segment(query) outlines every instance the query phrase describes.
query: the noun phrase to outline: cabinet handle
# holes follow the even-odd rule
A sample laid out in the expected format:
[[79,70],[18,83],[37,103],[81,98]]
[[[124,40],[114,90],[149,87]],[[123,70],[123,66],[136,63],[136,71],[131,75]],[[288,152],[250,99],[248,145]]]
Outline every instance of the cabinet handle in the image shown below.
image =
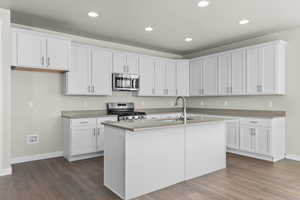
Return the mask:
[[92,87],[92,93],[94,93],[94,84]]
[[48,56],[47,61],[47,66],[50,66],[50,58]]
[[89,84],[88,88],[88,92],[91,93],[91,86]]
[[43,55],[41,58],[41,64],[44,65],[45,64],[44,57]]
[[93,128],[93,134],[95,137],[96,133],[95,135],[96,130],[97,129]]
[[89,122],[87,121],[82,121],[84,122],[80,122],[80,124],[87,124]]
[[96,128],[98,129],[98,136],[100,136],[100,128]]
[[152,94],[155,95],[155,89],[153,87],[152,92]]

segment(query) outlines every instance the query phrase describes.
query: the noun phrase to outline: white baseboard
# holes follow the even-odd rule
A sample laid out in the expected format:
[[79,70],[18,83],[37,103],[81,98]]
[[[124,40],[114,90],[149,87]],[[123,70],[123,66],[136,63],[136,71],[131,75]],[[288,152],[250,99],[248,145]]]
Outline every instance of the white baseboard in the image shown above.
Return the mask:
[[298,161],[300,161],[300,155],[292,154],[286,154],[285,158],[286,156],[286,160],[287,159]]
[[38,154],[29,156],[25,156],[17,157],[11,159],[11,164],[14,164],[27,162],[39,160],[54,158],[61,157],[63,156],[63,152],[51,152],[53,153]]
[[10,174],[12,174],[12,170],[11,166],[8,168],[4,169],[0,169],[0,176],[12,175]]

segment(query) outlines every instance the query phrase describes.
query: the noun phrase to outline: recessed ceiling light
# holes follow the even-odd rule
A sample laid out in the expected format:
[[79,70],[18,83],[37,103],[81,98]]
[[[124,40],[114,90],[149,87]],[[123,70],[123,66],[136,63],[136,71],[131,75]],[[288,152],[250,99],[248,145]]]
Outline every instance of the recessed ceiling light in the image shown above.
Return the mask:
[[209,6],[211,2],[208,0],[202,0],[198,2],[198,7],[205,7]]
[[192,40],[192,38],[185,38],[186,43],[187,42],[191,42]]
[[250,20],[246,19],[243,19],[239,21],[240,26],[241,25],[244,25],[250,23]]
[[88,14],[90,17],[95,18],[99,16],[100,15],[96,12],[92,11],[91,10]]
[[150,26],[149,26],[145,28],[145,31],[149,32],[153,31],[153,28]]

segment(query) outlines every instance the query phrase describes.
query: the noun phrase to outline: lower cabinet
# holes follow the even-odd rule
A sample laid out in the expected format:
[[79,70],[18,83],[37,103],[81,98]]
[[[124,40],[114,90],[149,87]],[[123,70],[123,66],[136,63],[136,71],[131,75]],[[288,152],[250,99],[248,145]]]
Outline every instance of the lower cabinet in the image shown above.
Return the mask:
[[63,119],[64,129],[64,156],[68,161],[72,161],[99,156],[104,149],[104,127],[101,123],[104,121],[115,121],[118,119],[115,117],[106,117],[102,118],[96,118],[74,119]]
[[239,123],[229,122],[227,125],[227,151],[233,153],[267,160],[275,162],[284,158],[285,156],[285,118],[263,119],[258,119],[242,118]]

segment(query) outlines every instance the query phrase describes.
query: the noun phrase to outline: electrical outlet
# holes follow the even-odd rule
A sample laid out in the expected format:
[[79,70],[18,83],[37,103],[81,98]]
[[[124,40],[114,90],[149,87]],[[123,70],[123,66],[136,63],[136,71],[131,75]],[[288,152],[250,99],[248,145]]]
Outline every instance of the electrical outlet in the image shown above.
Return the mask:
[[227,106],[228,105],[228,101],[224,101],[224,106]]
[[200,105],[203,106],[205,105],[203,100],[201,100]]
[[273,102],[271,101],[269,101],[269,107],[272,108],[273,106]]
[[30,101],[29,100],[28,105],[31,109],[33,107],[33,103],[34,102]]
[[37,135],[27,135],[26,142],[27,140],[27,144],[35,144],[39,143],[39,136]]

